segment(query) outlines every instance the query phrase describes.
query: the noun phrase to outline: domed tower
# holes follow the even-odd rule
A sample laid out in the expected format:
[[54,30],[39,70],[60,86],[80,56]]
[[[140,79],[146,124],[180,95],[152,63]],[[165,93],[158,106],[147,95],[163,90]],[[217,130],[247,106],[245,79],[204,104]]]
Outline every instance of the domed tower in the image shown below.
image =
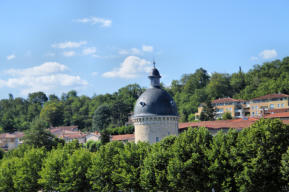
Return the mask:
[[175,103],[173,99],[165,90],[161,89],[160,84],[160,79],[161,77],[159,71],[155,67],[155,62],[154,67],[151,72],[150,76],[148,76],[151,82],[151,88],[147,89],[137,100],[134,108],[134,114],[132,120],[134,124],[135,130],[135,142],[142,141],[153,143],[157,142],[169,135],[178,135],[178,117],[177,108]]

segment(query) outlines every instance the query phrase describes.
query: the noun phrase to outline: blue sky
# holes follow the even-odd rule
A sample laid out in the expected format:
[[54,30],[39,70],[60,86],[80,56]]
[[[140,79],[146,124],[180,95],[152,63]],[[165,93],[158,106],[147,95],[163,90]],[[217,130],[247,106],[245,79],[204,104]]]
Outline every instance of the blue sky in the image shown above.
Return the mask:
[[152,0],[140,1],[126,0],[118,1],[102,0],[96,1],[75,0],[23,1],[5,0],[0,2],[0,98],[7,98],[10,92],[16,97],[27,97],[28,92],[43,91],[48,94],[55,94],[59,95],[72,89],[77,90],[79,95],[91,96],[94,94],[111,93],[128,84],[137,83],[145,87],[149,86],[146,73],[151,69],[153,57],[162,76],[161,81],[168,85],[175,79],[180,79],[183,74],[190,73],[201,67],[205,69],[210,73],[214,72],[229,73],[236,72],[240,65],[245,72],[251,69],[253,65],[289,56],[289,24],[289,2],[284,0],[268,1],[183,1]]

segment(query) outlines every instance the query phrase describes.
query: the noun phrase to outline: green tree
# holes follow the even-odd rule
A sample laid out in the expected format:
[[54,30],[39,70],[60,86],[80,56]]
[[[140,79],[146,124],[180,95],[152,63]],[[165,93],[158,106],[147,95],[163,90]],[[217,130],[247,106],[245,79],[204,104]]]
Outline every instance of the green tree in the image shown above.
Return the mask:
[[25,144],[31,145],[38,148],[43,147],[44,147],[49,150],[50,150],[58,144],[56,139],[46,128],[48,127],[46,123],[42,120],[38,118],[31,123],[31,128],[25,132],[25,134],[23,140]]
[[227,120],[232,119],[232,116],[230,112],[225,112],[224,114],[223,112],[222,118],[223,120]]
[[209,97],[209,98],[213,99],[226,97],[230,96],[231,98],[232,94],[232,90],[230,86],[230,77],[228,74],[214,73],[213,73],[207,86],[207,90]]
[[238,161],[242,161],[242,168],[240,172],[236,172],[235,177],[240,191],[262,191],[266,192],[273,191],[281,191],[280,187],[284,185],[280,171],[281,161],[282,156],[286,151],[289,145],[289,130],[288,125],[283,124],[281,120],[275,119],[261,119],[253,124],[250,128],[242,131],[239,135],[237,145],[237,149]]
[[43,190],[48,191],[59,191],[60,189],[59,185],[64,181],[61,178],[60,173],[65,163],[70,155],[69,151],[64,148],[57,147],[59,148],[55,149],[54,149],[48,153],[46,158],[43,162],[42,168],[40,172],[39,171],[40,178],[38,182],[41,186]]
[[93,131],[97,131],[101,132],[103,130],[107,128],[110,123],[111,119],[111,112],[109,106],[105,104],[103,104],[96,109],[94,113],[92,125],[92,129]]
[[16,174],[17,167],[15,166],[19,163],[17,162],[20,161],[18,157],[12,157],[10,158],[2,159],[0,163],[0,192],[15,192],[16,190],[14,187],[13,178]]
[[282,178],[284,182],[284,187],[285,185],[288,189],[289,187],[289,146],[287,152],[282,155],[281,166],[280,170],[282,174]]
[[31,103],[35,103],[43,105],[48,99],[45,93],[41,92],[33,92],[35,93],[30,93],[28,96],[28,101]]
[[40,185],[38,184],[38,180],[40,177],[38,173],[41,169],[42,161],[45,157],[45,150],[42,148],[33,148],[24,153],[24,157],[18,160],[16,164],[16,172],[13,178],[14,187],[16,191],[27,192],[32,192],[40,190]]
[[102,144],[108,143],[110,139],[109,135],[109,133],[107,130],[109,123],[110,125],[111,119],[111,112],[109,106],[105,104],[103,104],[96,109],[93,116],[92,126],[92,130],[100,132],[101,136],[101,140]]
[[213,106],[212,105],[211,101],[208,100],[204,105],[203,103],[203,109],[200,115],[200,120],[203,121],[207,121],[214,120],[215,118],[215,110]]
[[241,90],[245,88],[246,84],[245,78],[245,74],[242,71],[240,66],[238,73],[233,73],[231,76],[230,82],[230,86],[232,87],[234,94],[238,94]]
[[141,169],[143,165],[143,161],[145,158],[148,152],[150,147],[148,143],[144,143],[140,142],[136,144],[134,143],[129,143],[131,142],[124,144],[124,149],[119,151],[121,152],[115,157],[119,162],[119,167],[115,169],[112,173],[112,179],[113,179],[115,183],[120,183],[116,185],[120,190],[127,191],[134,191],[139,192],[144,190],[141,186],[140,177]]
[[64,165],[61,170],[60,174],[61,178],[60,188],[59,190],[64,192],[71,191],[91,191],[89,190],[90,188],[89,181],[86,177],[86,173],[91,164],[91,153],[87,150],[82,148],[77,150],[65,161]]
[[101,146],[101,142],[100,141],[96,141],[90,140],[85,143],[85,147],[91,152],[96,152],[100,147]]
[[238,132],[234,130],[229,130],[228,134],[223,132],[218,132],[216,136],[213,137],[213,140],[207,154],[210,165],[208,169],[211,182],[211,187],[217,192],[237,192],[236,181],[235,183],[234,175],[238,170],[238,166],[236,152],[236,147],[238,135]]
[[172,191],[171,187],[169,186],[169,182],[167,178],[168,172],[167,170],[168,164],[170,160],[173,156],[172,149],[171,149],[177,137],[173,136],[168,136],[163,139],[159,142],[155,144],[151,147],[151,151],[149,152],[147,156],[144,160],[143,166],[141,170],[141,177],[140,175],[141,183],[142,187],[146,190],[151,191]]
[[190,128],[178,136],[175,142],[172,146],[172,158],[169,160],[167,177],[169,181],[169,186],[175,191],[211,191],[210,184],[208,168],[209,166],[209,162],[206,154],[212,140],[212,136],[210,134],[207,129],[203,128],[195,129]]
[[42,109],[40,113],[40,118],[44,120],[49,123],[50,126],[56,126],[63,125],[63,106],[61,102],[47,102]]
[[115,160],[116,155],[119,155],[121,150],[123,150],[124,145],[120,142],[110,142],[105,145],[101,146],[99,150],[94,154],[92,156],[92,164],[90,168],[88,169],[87,174],[86,176],[90,183],[92,189],[96,191],[102,191],[104,192],[117,191],[119,188],[116,186],[120,183],[116,183],[112,176],[114,170],[118,168],[120,164],[118,160]]

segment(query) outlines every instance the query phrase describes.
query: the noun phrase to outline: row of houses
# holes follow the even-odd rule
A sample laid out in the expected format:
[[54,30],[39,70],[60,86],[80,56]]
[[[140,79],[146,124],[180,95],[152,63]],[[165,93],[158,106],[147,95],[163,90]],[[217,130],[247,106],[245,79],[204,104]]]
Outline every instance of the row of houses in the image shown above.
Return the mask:
[[[263,117],[269,114],[284,112],[289,112],[289,95],[280,93],[276,94],[270,94],[263,96],[251,99],[252,100],[244,100],[229,98],[220,98],[212,101],[212,104],[216,111],[216,119],[222,118],[222,115],[227,112],[231,114],[233,118],[259,117],[257,118]],[[196,119],[199,119],[200,115],[203,110],[203,106],[202,104],[198,107],[198,111],[195,115]]]
[[[207,121],[191,122],[179,123],[179,132],[182,132],[190,127],[195,128],[202,127],[206,127],[212,135],[216,135],[218,131],[222,131],[226,132],[230,129],[235,129],[239,131],[245,128],[247,128],[256,121],[260,119],[257,118],[250,117],[246,119],[240,119],[242,118],[237,119],[227,120]],[[94,141],[98,141],[100,138],[100,134],[97,132],[84,133],[78,130],[77,126],[60,126],[62,127],[57,127],[49,129],[50,132],[57,137],[63,139],[67,142],[70,142],[75,139],[79,141],[79,143],[85,143],[91,140]],[[22,143],[22,139],[25,133],[21,132],[16,132],[11,134],[9,133],[0,134],[0,146],[6,150],[10,150],[15,148]],[[125,134],[123,135],[115,135],[111,136],[111,141],[135,142],[135,138],[134,134]],[[267,118],[278,118],[282,120],[284,124],[289,124],[289,112],[281,112],[279,113],[270,114],[264,117]]]
[[[91,140],[94,141],[99,141],[100,139],[100,134],[97,132],[87,132],[85,133],[78,130],[78,126],[61,126],[59,127],[53,127],[48,129],[55,137],[63,139],[66,142],[70,142],[74,140],[78,140],[79,143],[85,143]],[[10,150],[15,148],[19,145],[23,143],[24,132],[15,132],[13,133],[6,133],[0,134],[0,147],[5,150]],[[120,141],[127,142],[134,141],[134,134],[128,134],[124,135],[112,135],[111,137],[111,141]]]

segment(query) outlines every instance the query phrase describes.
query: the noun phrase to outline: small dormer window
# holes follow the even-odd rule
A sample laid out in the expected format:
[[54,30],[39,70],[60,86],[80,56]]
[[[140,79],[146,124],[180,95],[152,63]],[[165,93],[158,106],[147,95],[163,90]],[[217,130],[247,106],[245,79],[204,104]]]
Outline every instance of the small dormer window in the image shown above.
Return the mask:
[[145,102],[140,102],[140,105],[143,107],[146,105]]

